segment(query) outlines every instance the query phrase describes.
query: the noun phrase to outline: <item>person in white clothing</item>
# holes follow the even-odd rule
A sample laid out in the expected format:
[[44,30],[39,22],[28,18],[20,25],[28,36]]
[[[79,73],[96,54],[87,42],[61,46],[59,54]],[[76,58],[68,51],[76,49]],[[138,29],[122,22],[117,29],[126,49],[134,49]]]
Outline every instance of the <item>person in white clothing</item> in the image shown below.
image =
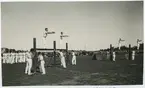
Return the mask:
[[16,63],[16,51],[14,54],[14,63]]
[[39,61],[40,63],[39,69],[40,67],[40,72],[42,72],[42,75],[46,74],[45,67],[45,63],[42,53],[39,53],[38,59],[38,63]]
[[20,61],[19,59],[20,63],[22,63],[22,52],[19,53],[20,57]]
[[64,68],[66,68],[65,58],[63,52],[61,51],[58,53],[60,54],[61,64],[63,67]]
[[20,63],[20,51],[19,53],[18,51],[17,56],[18,63]]
[[9,65],[10,61],[10,53],[8,51],[7,56],[7,62]]
[[8,53],[5,53],[5,62],[8,63]]
[[132,60],[135,60],[135,51],[132,51]]
[[113,54],[113,61],[116,61],[116,55],[114,51]]
[[25,62],[25,52],[23,52],[23,62]]
[[14,62],[14,53],[11,53],[11,64],[15,63]]
[[32,75],[31,71],[32,65],[32,53],[31,52],[27,52],[26,55],[26,61],[25,74]]
[[72,65],[76,65],[76,56],[74,52],[72,52]]
[[48,47],[46,45],[46,38],[48,34],[54,34],[56,32],[48,32],[48,28],[45,28],[45,32],[43,34],[43,42],[44,48]]
[[6,55],[7,54],[3,53],[3,63],[6,63]]

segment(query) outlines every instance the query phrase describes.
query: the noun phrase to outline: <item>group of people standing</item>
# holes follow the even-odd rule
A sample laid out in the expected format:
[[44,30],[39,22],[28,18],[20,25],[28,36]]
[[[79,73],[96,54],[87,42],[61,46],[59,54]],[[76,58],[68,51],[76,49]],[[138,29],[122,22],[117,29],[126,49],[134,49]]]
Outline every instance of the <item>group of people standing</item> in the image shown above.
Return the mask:
[[[99,55],[100,55],[104,56],[101,58],[104,59],[110,60],[110,59],[115,62],[116,61],[116,57],[117,55],[116,54],[120,55],[118,54],[120,53],[124,53],[125,59],[129,60],[129,52],[125,51],[127,52],[117,52],[113,51],[110,55],[110,52],[108,50],[107,52],[101,53],[94,53],[93,58],[91,59],[96,60],[100,60],[98,59],[97,59]],[[133,52],[132,50],[130,54],[131,56],[131,60],[135,60],[136,52],[134,49]],[[98,56],[97,57],[97,55],[98,55]],[[111,55],[112,55],[112,56],[111,57]]]
[[26,52],[9,52],[7,53],[3,53],[2,56],[2,63],[10,64],[19,63],[25,63],[26,59]]
[[[27,52],[27,54],[26,59],[27,57],[26,61],[25,74],[32,75],[32,71],[33,59],[34,57],[32,56],[34,56],[32,52]],[[39,65],[39,69],[40,71],[43,75],[46,74],[45,69],[45,65],[44,67],[45,63],[42,53],[39,52],[38,55],[38,60],[37,58]]]
[[[66,68],[66,61],[65,63],[66,60],[64,56],[64,53],[61,51],[59,51],[59,55],[61,62],[61,66],[63,66],[63,68]],[[76,65],[76,57],[75,52],[72,51],[72,62],[71,60],[72,64],[72,65]]]
[[[33,74],[32,71],[33,60],[34,56],[32,52],[27,52],[26,57],[27,58],[26,61],[25,74],[32,75]],[[45,65],[44,54],[40,52],[39,51],[38,55],[37,59],[36,59],[39,64],[39,72],[43,73],[41,74],[44,75],[46,74],[45,68]],[[66,60],[64,54],[64,53],[61,49],[59,52],[58,50],[60,60],[61,62],[61,66],[64,68],[66,68]],[[72,65],[76,65],[76,56],[74,52],[72,52]]]

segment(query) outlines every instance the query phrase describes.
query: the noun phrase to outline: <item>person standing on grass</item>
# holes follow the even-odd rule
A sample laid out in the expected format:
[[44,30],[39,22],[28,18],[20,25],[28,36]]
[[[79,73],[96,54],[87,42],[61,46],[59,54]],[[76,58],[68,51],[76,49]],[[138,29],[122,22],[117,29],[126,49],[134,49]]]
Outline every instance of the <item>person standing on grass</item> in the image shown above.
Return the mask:
[[8,65],[10,62],[10,58],[11,56],[9,51],[7,54],[7,61]]
[[26,55],[26,61],[25,74],[32,75],[31,71],[32,65],[32,56],[31,52],[27,52]]
[[22,52],[20,52],[20,63],[22,63]]
[[26,55],[24,51],[23,53],[23,62],[25,62],[25,55]]
[[135,60],[135,51],[132,51],[132,60]]
[[42,75],[46,74],[45,67],[45,63],[42,53],[39,53],[38,56],[38,62],[40,62],[39,69],[40,67],[40,72],[42,72]]
[[72,65],[76,65],[76,56],[73,50],[72,52]]
[[18,59],[18,55],[16,51],[15,56],[15,63],[17,63]]
[[59,53],[60,54],[61,64],[63,67],[64,68],[66,68],[65,58],[63,53],[61,49]]
[[108,50],[107,52],[107,60],[109,60],[110,56],[110,54]]
[[5,53],[3,53],[2,62],[3,63],[5,63]]
[[18,64],[20,61],[20,52],[18,52],[17,56],[18,54]]
[[9,52],[7,52],[6,55],[6,62],[8,65],[9,59]]
[[116,59],[116,55],[114,51],[113,54],[113,61],[117,61],[114,59]]
[[14,53],[12,51],[11,56],[11,64],[15,63],[14,62]]

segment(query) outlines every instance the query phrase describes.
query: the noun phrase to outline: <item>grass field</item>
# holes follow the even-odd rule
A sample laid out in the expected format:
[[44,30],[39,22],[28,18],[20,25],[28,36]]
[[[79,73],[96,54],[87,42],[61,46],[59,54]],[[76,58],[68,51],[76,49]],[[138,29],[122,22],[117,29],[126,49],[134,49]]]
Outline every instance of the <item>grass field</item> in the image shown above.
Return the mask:
[[141,55],[136,55],[136,59],[133,61],[131,61],[123,59],[123,56],[121,56],[117,55],[116,60],[116,62],[112,62],[108,60],[92,60],[92,56],[77,56],[77,64],[76,66],[68,65],[66,69],[63,69],[63,68],[59,66],[55,67],[46,67],[46,71],[47,73],[46,75],[42,75],[39,73],[33,74],[35,75],[29,76],[24,74],[25,64],[2,64],[2,81],[3,86],[14,86],[39,85],[139,85],[143,84],[143,55],[139,54]]

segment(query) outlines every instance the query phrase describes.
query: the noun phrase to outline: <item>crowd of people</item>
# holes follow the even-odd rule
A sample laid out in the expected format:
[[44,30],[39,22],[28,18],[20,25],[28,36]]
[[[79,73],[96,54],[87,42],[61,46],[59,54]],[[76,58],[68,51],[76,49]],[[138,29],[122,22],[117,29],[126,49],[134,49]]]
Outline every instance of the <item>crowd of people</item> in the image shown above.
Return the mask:
[[[38,57],[33,57],[35,56],[34,53],[35,52],[30,51],[26,51],[24,52],[12,52],[8,53],[7,51],[7,53],[3,53],[2,56],[2,63],[7,64],[22,63],[26,63],[25,72],[25,74],[31,75],[33,74],[32,70],[33,64],[33,60],[38,60],[36,61],[39,65],[39,72],[43,73],[42,74],[42,75],[46,74],[45,67],[45,59],[44,61],[45,54],[41,52],[38,52],[36,56]],[[61,65],[63,68],[66,68],[66,59],[65,54],[66,52],[61,50],[59,52],[58,50],[58,55],[60,59]],[[72,58],[72,65],[76,65],[76,56],[75,52],[71,52]]]
[[24,63],[26,60],[26,52],[6,52],[8,53],[3,53],[1,57],[2,61],[2,63],[12,64],[17,63]]
[[[114,51],[111,53],[108,51],[102,51],[100,52],[99,50],[98,52],[94,52],[92,60],[100,60],[105,59],[109,60],[116,61],[116,56],[119,55],[124,55],[125,58],[123,59],[129,60],[129,52],[120,52]],[[136,57],[137,52],[133,50],[133,51],[130,52],[131,60],[135,60],[135,55]],[[101,55],[101,58],[98,57]]]
[[[33,56],[33,53],[31,52],[27,52],[26,56],[27,60],[26,58],[26,63],[25,74],[32,75],[33,73],[31,71],[33,63],[32,62],[33,58],[32,60]],[[38,52],[38,56],[39,70],[42,74],[43,75],[47,74],[46,73],[45,68],[45,62],[44,58],[45,54],[40,52]],[[61,50],[59,51],[58,51],[61,64],[60,65],[64,68],[68,68],[66,67],[66,63],[65,52]],[[72,52],[72,65],[76,65],[76,57],[75,52]]]

